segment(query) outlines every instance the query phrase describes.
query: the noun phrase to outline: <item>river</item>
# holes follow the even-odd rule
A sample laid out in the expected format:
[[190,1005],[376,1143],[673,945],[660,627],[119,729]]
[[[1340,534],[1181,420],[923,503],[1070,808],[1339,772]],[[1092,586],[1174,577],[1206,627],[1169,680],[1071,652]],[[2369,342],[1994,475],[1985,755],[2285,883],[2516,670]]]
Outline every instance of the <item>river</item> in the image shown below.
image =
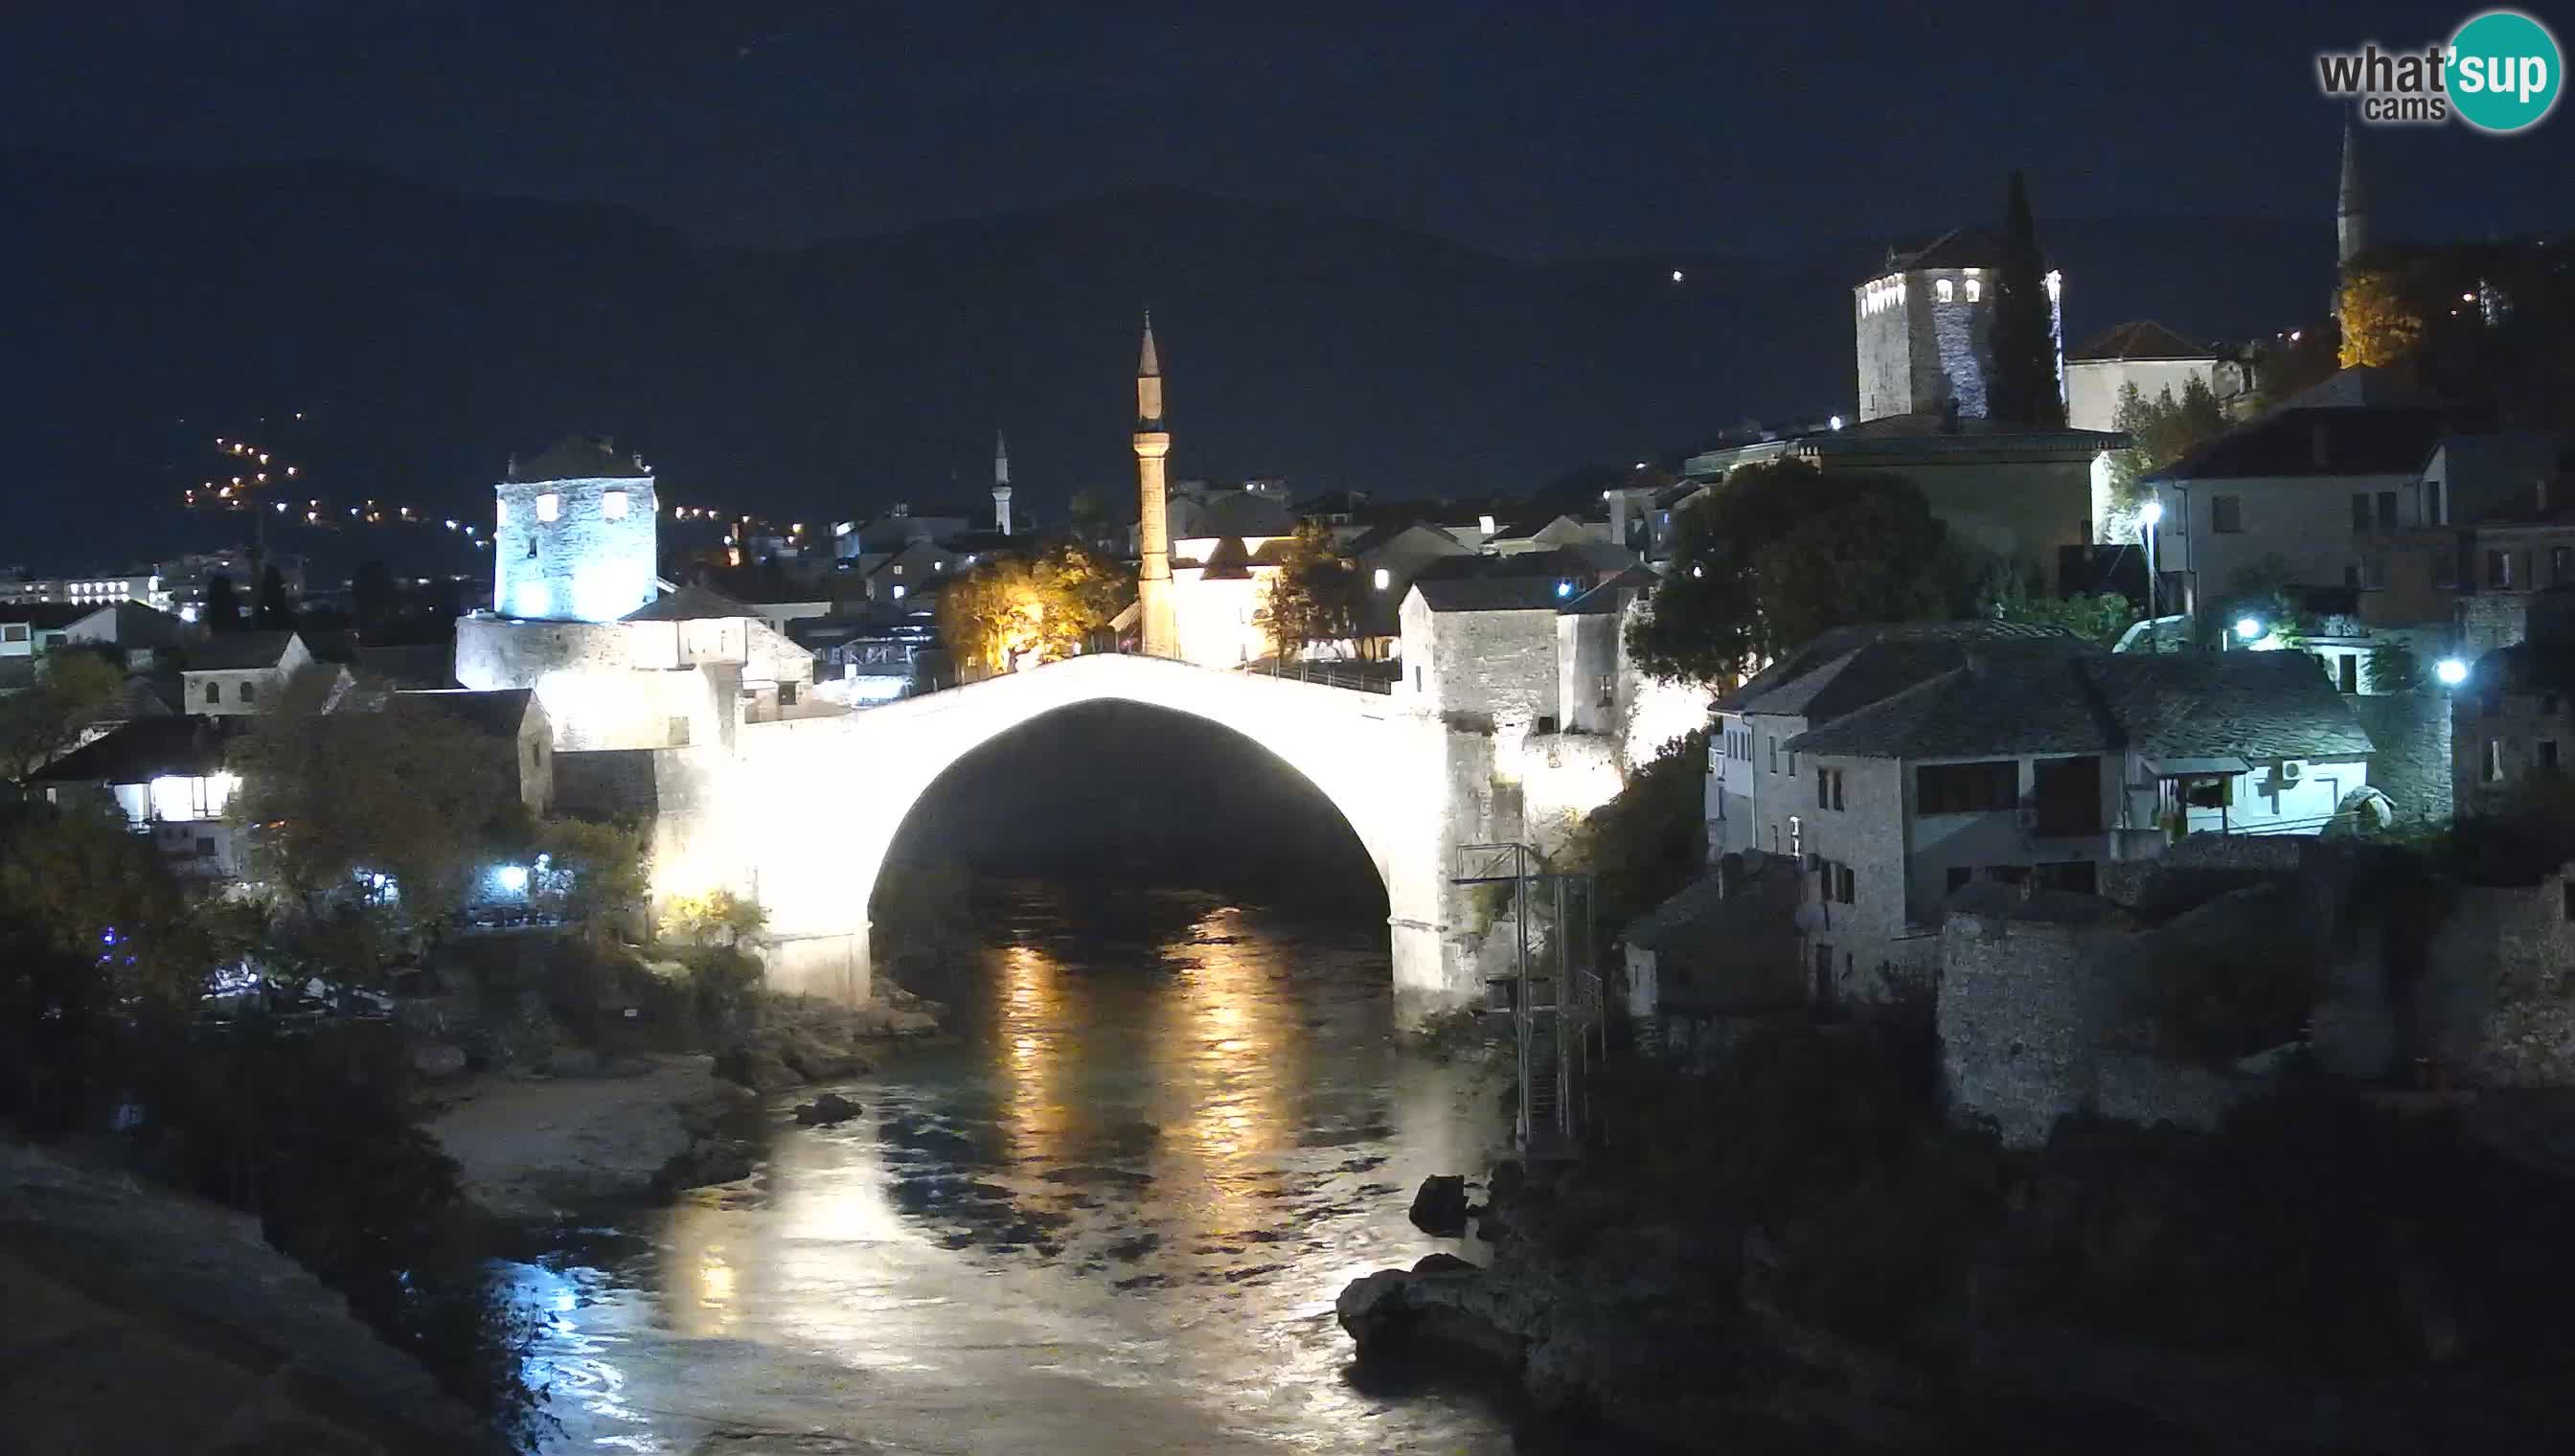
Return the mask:
[[1349,1278],[1434,1251],[1479,1252],[1412,1229],[1404,1208],[1422,1176],[1484,1169],[1505,1133],[1495,1072],[1474,1061],[1445,1062],[1395,1045],[1383,930],[1182,892],[1116,892],[1019,881],[985,893],[980,962],[918,992],[950,1002],[952,1034],[851,1087],[865,1114],[834,1129],[797,1129],[777,1106],[765,1174],[507,1267],[515,1293],[545,1313],[529,1374],[552,1388],[549,1450],[725,1453],[1275,1451],[1534,1452],[1580,1449],[1587,1441],[1511,1411],[1496,1392],[1432,1380],[1354,1375],[1331,1301]]

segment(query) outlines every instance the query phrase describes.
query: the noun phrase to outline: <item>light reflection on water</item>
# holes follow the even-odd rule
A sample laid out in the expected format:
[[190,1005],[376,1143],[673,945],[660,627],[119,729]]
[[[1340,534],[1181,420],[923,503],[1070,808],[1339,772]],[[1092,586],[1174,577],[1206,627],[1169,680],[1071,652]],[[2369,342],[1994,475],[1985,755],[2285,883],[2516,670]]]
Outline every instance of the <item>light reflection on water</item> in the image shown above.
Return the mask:
[[555,1450],[668,1451],[1514,1450],[1506,1423],[1480,1396],[1451,1389],[1375,1394],[1352,1385],[1330,1303],[1350,1277],[1459,1243],[1422,1237],[1403,1218],[1409,1189],[1426,1173],[1481,1169],[1502,1130],[1489,1074],[1401,1052],[1389,1042],[1390,998],[1383,942],[1365,926],[1320,927],[1188,895],[1129,896],[1104,904],[1041,885],[999,900],[982,963],[922,992],[951,1001],[954,1036],[850,1087],[866,1112],[831,1130],[778,1126],[764,1174],[741,1188],[699,1193],[619,1240],[515,1267],[524,1291],[556,1309],[532,1368],[557,1382]]

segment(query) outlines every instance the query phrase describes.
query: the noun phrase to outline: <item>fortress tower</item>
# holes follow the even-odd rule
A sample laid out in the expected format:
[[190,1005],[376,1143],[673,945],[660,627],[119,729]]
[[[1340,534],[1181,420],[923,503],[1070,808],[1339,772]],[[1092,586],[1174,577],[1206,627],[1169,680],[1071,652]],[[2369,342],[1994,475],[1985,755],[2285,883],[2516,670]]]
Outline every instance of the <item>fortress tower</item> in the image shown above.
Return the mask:
[[997,430],[994,484],[991,492],[995,505],[995,529],[1006,538],[1012,534],[1011,504],[1013,495],[1010,477],[1006,438]]
[[656,600],[658,506],[653,476],[637,456],[620,457],[607,437],[569,436],[497,485],[498,514],[494,536],[494,611],[509,618],[600,623],[615,621]]
[[[1962,228],[1906,253],[1889,248],[1883,269],[1853,289],[1853,316],[1858,374],[1858,420],[1867,421],[1892,416],[1940,416],[1953,405],[1962,419],[1988,418],[1994,362],[1991,339],[2004,247],[2001,237]],[[2051,269],[2044,274],[2060,394],[2063,388],[2061,276]]]
[[1180,650],[1170,562],[1166,461],[1172,441],[1164,422],[1163,380],[1149,311],[1145,319],[1137,379],[1138,413],[1133,441],[1139,468],[1140,516],[1139,539],[1139,594],[1141,649],[1146,656],[1178,658]]

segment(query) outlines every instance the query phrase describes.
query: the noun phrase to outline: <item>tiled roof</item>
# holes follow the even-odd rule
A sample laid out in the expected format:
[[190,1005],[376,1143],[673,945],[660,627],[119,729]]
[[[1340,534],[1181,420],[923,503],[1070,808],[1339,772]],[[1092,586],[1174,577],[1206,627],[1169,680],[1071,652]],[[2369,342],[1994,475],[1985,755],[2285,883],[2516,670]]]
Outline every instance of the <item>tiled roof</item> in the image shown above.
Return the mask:
[[621,620],[631,622],[652,622],[759,617],[759,613],[753,609],[702,586],[692,584],[684,586],[629,614]]
[[38,630],[62,630],[96,610],[93,605],[61,603],[15,603],[0,605],[0,622],[26,624]]
[[513,479],[524,482],[595,479],[651,479],[651,472],[632,455],[619,455],[609,438],[575,434],[564,437],[534,459],[518,466]]
[[357,650],[355,668],[360,674],[405,689],[440,689],[456,687],[453,669],[454,649],[447,643],[362,646]]
[[1202,580],[1250,580],[1251,558],[1242,539],[1236,536],[1228,536],[1218,541],[1203,563]]
[[205,776],[221,769],[228,732],[225,725],[216,719],[194,716],[137,718],[44,767],[35,777],[47,781],[121,784],[145,782],[162,775]]
[[2437,441],[2474,421],[2460,410],[2438,407],[2297,408],[2287,407],[2221,435],[2157,474],[2159,480],[2197,480],[2237,478],[2411,474],[2421,470]]
[[2156,321],[2130,321],[2105,330],[2066,355],[2068,362],[2126,360],[2192,360],[2213,359],[2216,351],[2208,345],[2188,338]]
[[2346,702],[2307,654],[2292,652],[2193,653],[2165,655],[2053,654],[2001,650],[1792,738],[1788,746],[1800,753],[1912,758],[2133,749],[2160,756],[2232,755],[2252,759],[2369,754],[2374,746]]
[[[1803,714],[1816,719],[1850,711],[1964,663],[1961,644],[2030,643],[2054,646],[2058,651],[2080,651],[2084,641],[2063,629],[1972,618],[1949,621],[1872,624],[1835,629],[1824,633],[1716,700],[1717,711]],[[1823,684],[1808,685],[1791,695],[1785,689],[1865,649],[1883,644],[1893,650],[1874,657],[1861,677],[1827,704],[1822,714],[1812,712],[1811,701]]]
[[1660,576],[1640,564],[1628,567],[1562,606],[1560,615],[1594,615],[1619,613],[1636,596],[1650,594],[1660,583]]
[[1889,249],[1885,266],[1868,276],[1872,279],[1899,272],[1973,268],[1999,268],[2004,254],[2002,239],[1982,229],[1958,228],[1910,250]]
[[457,718],[473,728],[490,735],[515,737],[525,723],[535,691],[526,689],[473,690],[453,689],[401,692],[395,696],[405,703],[430,705]]
[[1558,596],[1556,578],[1515,575],[1416,580],[1412,589],[1420,593],[1429,609],[1435,613],[1506,611],[1556,611],[1566,600]]
[[293,630],[271,630],[213,635],[189,648],[186,655],[187,671],[242,671],[277,667],[286,655],[288,644],[297,638]]

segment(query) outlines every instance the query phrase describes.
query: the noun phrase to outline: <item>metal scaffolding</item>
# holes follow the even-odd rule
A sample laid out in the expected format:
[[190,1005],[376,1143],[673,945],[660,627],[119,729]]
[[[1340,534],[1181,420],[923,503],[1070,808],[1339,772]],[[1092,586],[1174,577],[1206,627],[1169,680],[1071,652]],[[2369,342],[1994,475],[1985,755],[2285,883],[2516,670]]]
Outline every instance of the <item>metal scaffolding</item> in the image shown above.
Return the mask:
[[[1586,1076],[1605,1050],[1601,978],[1592,960],[1596,938],[1593,881],[1589,874],[1548,871],[1533,846],[1517,842],[1460,845],[1455,884],[1510,886],[1514,941],[1511,973],[1487,978],[1485,1011],[1511,1015],[1514,1031],[1517,1102],[1515,1137],[1525,1154],[1534,1158],[1571,1157],[1578,1151],[1588,1114]],[[1532,921],[1541,920],[1552,929],[1532,945]]]

